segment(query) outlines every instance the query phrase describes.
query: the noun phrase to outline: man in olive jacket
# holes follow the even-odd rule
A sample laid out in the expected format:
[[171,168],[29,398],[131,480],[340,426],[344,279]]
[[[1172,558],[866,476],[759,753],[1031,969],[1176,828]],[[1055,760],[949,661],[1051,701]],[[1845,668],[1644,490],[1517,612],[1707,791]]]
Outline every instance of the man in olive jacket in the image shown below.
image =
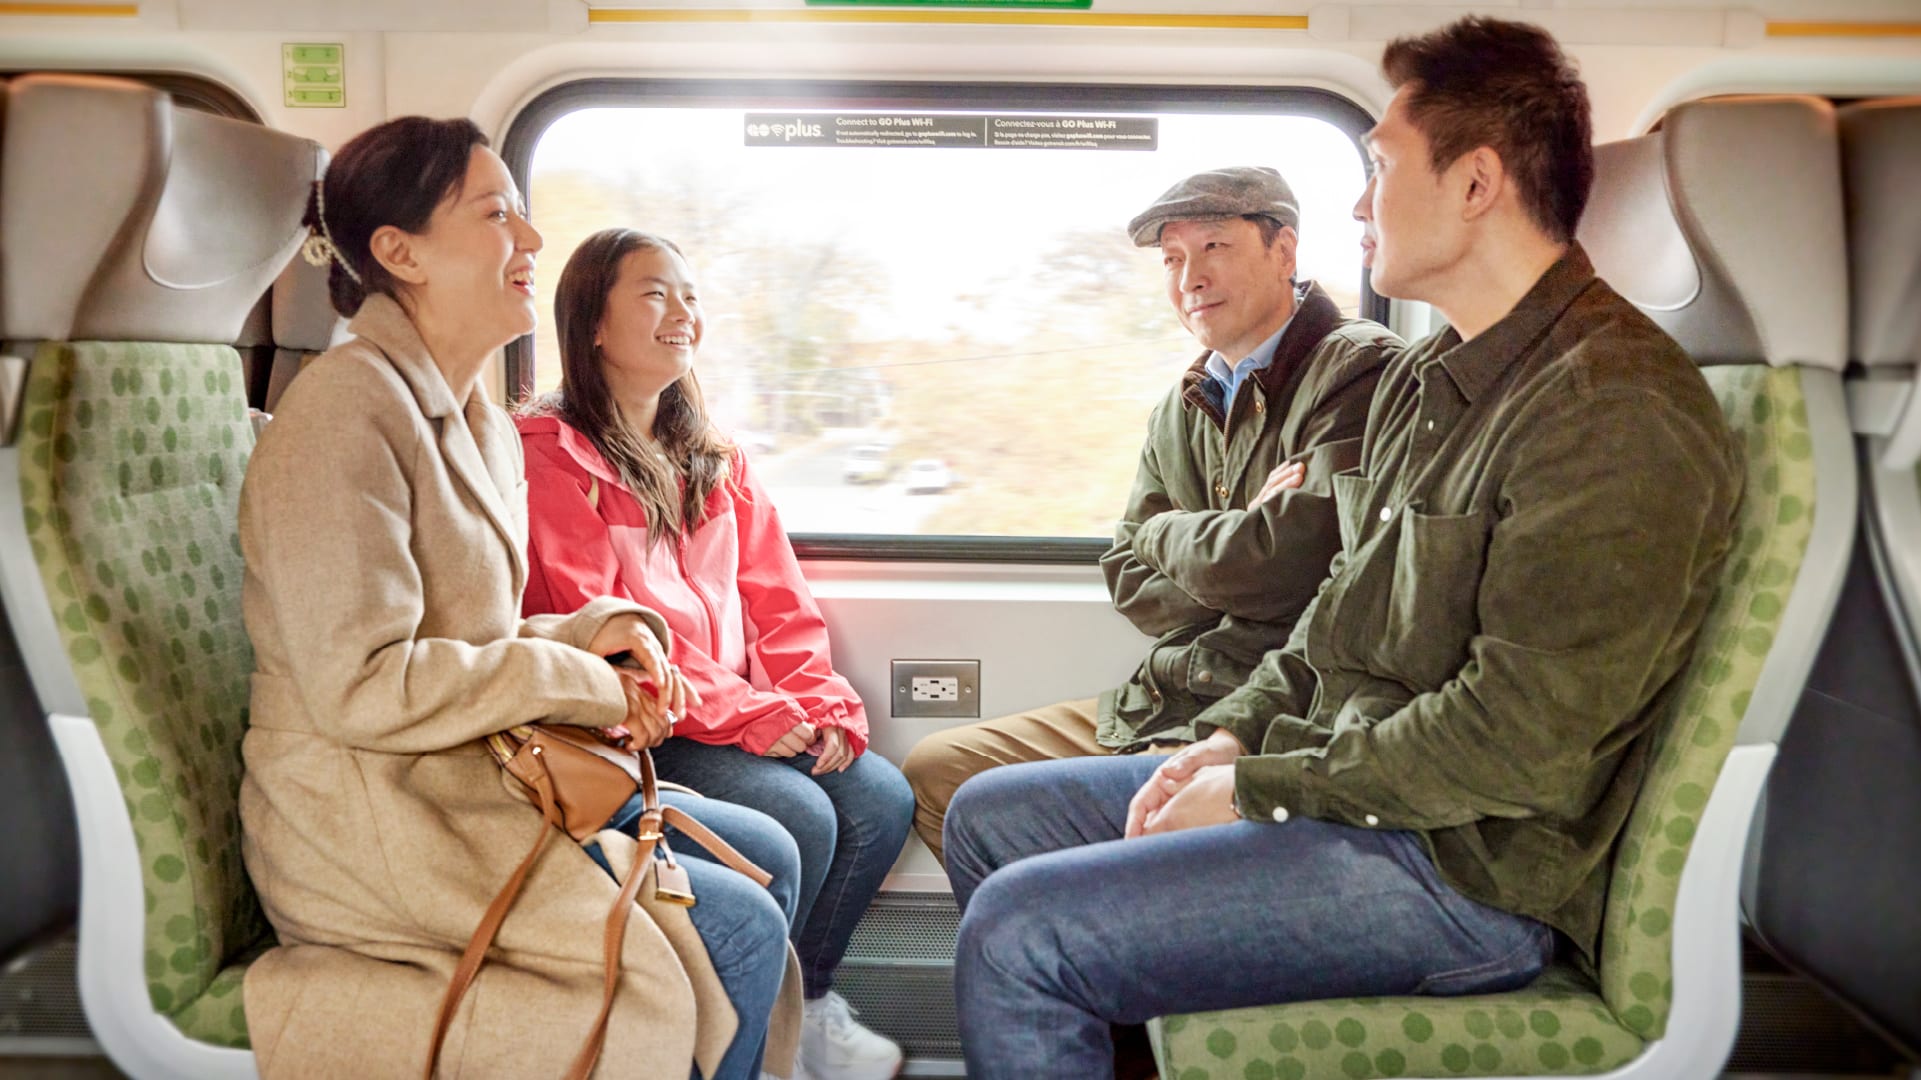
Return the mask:
[[1384,364],[1402,345],[1379,324],[1344,317],[1318,284],[1294,282],[1298,219],[1296,199],[1277,170],[1241,166],[1197,174],[1175,185],[1128,225],[1136,246],[1161,248],[1169,298],[1185,326],[1206,349],[1152,414],[1130,503],[1102,565],[1117,608],[1155,642],[1133,678],[1117,691],[936,733],[918,744],[903,766],[916,794],[916,831],[939,858],[944,814],[956,789],[971,776],[997,765],[1134,751],[1192,742],[1194,716],[1242,684],[1267,650],[1281,645],[1323,578],[1339,543],[1329,478],[1355,465],[1370,400]]
[[1586,88],[1548,34],[1527,24],[1472,18],[1388,47],[1383,63],[1396,95],[1368,139],[1373,175],[1357,209],[1376,290],[1433,304],[1450,324],[1389,364],[1370,411],[1359,468],[1334,478],[1342,550],[1286,645],[1269,653],[1244,685],[1195,719],[1199,740],[1170,758],[1105,758],[1020,765],[983,774],[957,792],[947,822],[946,866],[963,913],[956,951],[956,993],[967,1072],[974,1079],[1111,1075],[1109,1025],[1166,1015],[1336,997],[1503,992],[1532,982],[1560,943],[1590,960],[1598,947],[1608,856],[1644,777],[1730,546],[1743,475],[1739,449],[1705,380],[1676,343],[1600,279],[1573,236],[1593,178]]

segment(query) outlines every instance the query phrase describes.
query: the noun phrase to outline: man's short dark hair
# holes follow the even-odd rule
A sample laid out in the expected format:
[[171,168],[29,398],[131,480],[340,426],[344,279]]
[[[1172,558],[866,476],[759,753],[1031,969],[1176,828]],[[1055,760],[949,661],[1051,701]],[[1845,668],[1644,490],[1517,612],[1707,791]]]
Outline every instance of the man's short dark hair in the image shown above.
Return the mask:
[[1573,64],[1546,30],[1529,24],[1473,16],[1420,36],[1400,38],[1387,45],[1381,66],[1392,88],[1412,87],[1406,101],[1410,120],[1431,142],[1431,166],[1437,174],[1465,154],[1483,145],[1495,150],[1516,185],[1522,205],[1536,224],[1560,243],[1572,241],[1593,181],[1592,124],[1587,91]]

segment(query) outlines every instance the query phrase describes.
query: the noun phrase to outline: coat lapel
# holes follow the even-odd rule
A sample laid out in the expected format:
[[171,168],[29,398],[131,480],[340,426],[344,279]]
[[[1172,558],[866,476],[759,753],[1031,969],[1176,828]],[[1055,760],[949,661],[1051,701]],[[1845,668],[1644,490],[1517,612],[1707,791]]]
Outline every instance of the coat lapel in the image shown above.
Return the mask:
[[509,549],[513,562],[515,595],[525,587],[527,570],[524,542],[507,507],[506,498],[519,484],[518,473],[510,448],[501,444],[500,429],[508,426],[496,424],[490,414],[493,407],[477,388],[463,411],[451,414],[441,421],[441,448],[453,471],[470,490]]
[[464,485],[510,551],[516,595],[525,584],[527,572],[524,544],[505,500],[519,485],[518,457],[514,446],[506,445],[502,433],[512,434],[511,424],[496,422],[494,408],[478,385],[462,408],[407,316],[393,299],[377,294],[368,298],[350,323],[348,331],[380,348],[410,387],[427,421],[438,432],[440,452],[450,471]]

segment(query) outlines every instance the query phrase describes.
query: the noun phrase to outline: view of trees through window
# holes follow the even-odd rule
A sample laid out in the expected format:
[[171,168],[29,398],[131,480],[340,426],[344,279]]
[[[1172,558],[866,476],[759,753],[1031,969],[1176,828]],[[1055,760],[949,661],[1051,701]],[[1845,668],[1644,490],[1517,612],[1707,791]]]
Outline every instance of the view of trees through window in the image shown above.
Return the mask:
[[550,312],[560,269],[581,238],[609,225],[639,228],[671,239],[685,251],[698,284],[706,331],[695,369],[715,418],[743,444],[791,532],[1107,538],[1128,497],[1148,413],[1199,353],[1166,299],[1158,250],[1134,248],[1123,226],[1168,186],[1196,171],[1234,164],[1270,164],[1286,175],[1302,207],[1299,275],[1318,280],[1350,314],[1360,303],[1359,227],[1349,215],[1365,179],[1353,139],[1326,121],[1302,116],[1167,113],[1153,116],[1026,110],[960,112],[619,107],[579,109],[556,120],[536,143],[528,196],[545,243],[538,280],[543,309],[533,357],[536,393],[553,388],[561,375]]

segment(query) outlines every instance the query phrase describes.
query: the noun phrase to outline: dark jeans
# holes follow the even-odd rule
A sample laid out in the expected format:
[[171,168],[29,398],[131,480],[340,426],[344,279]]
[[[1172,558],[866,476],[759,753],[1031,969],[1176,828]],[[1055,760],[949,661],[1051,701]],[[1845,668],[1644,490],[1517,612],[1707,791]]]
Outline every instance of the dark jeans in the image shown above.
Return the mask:
[[894,764],[872,753],[863,753],[843,772],[811,776],[816,757],[805,754],[786,759],[754,756],[737,747],[704,744],[673,737],[652,751],[661,778],[688,786],[710,797],[757,809],[781,823],[798,844],[801,869],[793,938],[802,970],[805,996],[811,1000],[825,994],[857,924],[901,851],[911,825],[914,803],[911,788]]
[[1137,755],[1004,766],[982,773],[960,786],[945,821],[946,866],[963,913],[956,956],[956,992],[964,1054],[971,1079],[1113,1076],[1110,1023],[1133,1024],[1162,1015],[1347,996],[1497,992],[1528,984],[1550,960],[1554,934],[1541,923],[1468,900],[1440,880],[1417,835],[1296,818],[1283,824],[1246,821],[1137,839],[1121,839],[1129,801],[1164,757]]
[[[697,902],[687,910],[738,1018],[738,1031],[711,1080],[757,1080],[770,1018],[786,968],[786,942],[792,923],[799,881],[799,855],[793,841],[777,822],[752,809],[670,791],[661,794],[662,804],[678,806],[771,875],[774,881],[766,888],[714,861],[703,848],[671,827],[663,835],[688,872]],[[633,835],[644,804],[638,792],[606,825]],[[589,841],[584,850],[605,868],[609,866],[598,844]]]

